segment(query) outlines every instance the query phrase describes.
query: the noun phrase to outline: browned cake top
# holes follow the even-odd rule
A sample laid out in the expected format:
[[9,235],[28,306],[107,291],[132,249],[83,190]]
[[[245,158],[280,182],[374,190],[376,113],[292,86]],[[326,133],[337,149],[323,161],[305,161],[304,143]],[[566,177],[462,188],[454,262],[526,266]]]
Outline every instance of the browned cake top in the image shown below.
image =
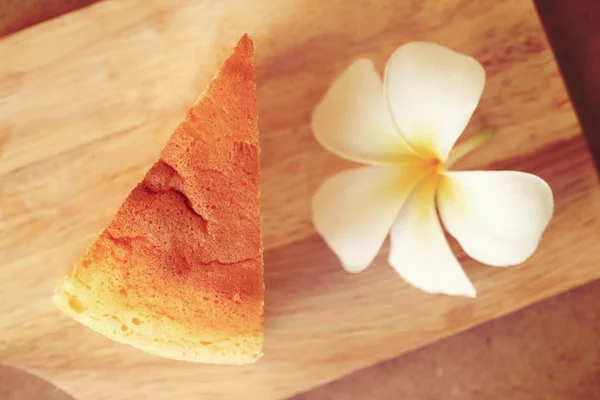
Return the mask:
[[260,221],[258,128],[252,41],[245,35],[231,56],[177,129],[163,150],[160,158],[125,201],[115,217],[85,256],[82,265],[97,265],[101,259],[112,258],[120,267],[113,271],[104,271],[110,288],[130,307],[150,310],[155,317],[166,317],[189,328],[190,332],[209,330],[224,336],[239,335],[260,335],[262,331],[264,289]]

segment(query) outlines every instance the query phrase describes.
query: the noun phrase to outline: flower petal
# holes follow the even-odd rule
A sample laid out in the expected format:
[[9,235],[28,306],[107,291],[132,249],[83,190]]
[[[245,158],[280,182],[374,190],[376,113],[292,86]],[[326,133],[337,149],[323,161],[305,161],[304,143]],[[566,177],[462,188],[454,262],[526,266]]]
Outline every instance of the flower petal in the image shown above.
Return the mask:
[[426,292],[475,297],[476,291],[454,255],[446,239],[437,215],[435,205],[435,194],[437,177],[430,177],[417,186],[403,207],[391,230],[391,248],[388,261],[406,282]]
[[312,127],[315,137],[321,145],[339,156],[358,162],[377,165],[397,163],[400,155],[412,153],[403,142],[391,118],[384,98],[382,80],[369,59],[358,59],[336,79],[321,101],[315,108],[312,119]]
[[466,126],[479,101],[485,82],[485,72],[481,64],[472,57],[461,54],[435,43],[419,42],[412,42],[399,47],[392,55],[386,67],[385,78],[385,91],[393,119],[408,143],[418,153],[426,157],[434,157],[445,162],[451,149]]
[[325,181],[315,194],[313,200],[313,221],[316,229],[336,255],[340,258],[344,268],[350,272],[360,272],[369,265],[377,254],[387,235],[404,201],[424,172],[420,164],[407,164],[400,168],[364,167],[345,171],[334,176]]
[[551,189],[545,181],[535,175],[512,171],[468,171],[466,172],[447,172],[440,183],[437,197],[440,216],[448,232],[455,237],[468,255],[485,264],[496,266],[507,266],[521,263],[531,256],[537,247],[542,235],[552,216],[554,203]]

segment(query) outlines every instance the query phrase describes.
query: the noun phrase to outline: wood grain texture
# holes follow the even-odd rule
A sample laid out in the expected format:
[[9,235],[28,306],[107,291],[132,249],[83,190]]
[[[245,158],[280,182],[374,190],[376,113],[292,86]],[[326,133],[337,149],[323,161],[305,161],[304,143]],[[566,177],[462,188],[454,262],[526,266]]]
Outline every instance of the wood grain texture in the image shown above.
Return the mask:
[[33,25],[58,16],[67,12],[81,8],[91,4],[99,0],[0,0],[0,36],[7,35]]
[[[301,400],[366,398],[376,400],[404,398],[413,400],[448,399],[468,400],[472,399],[501,400],[509,399],[584,400],[600,398],[600,345],[597,339],[600,334],[600,279],[562,295],[548,299],[503,318],[485,323],[472,330],[352,374],[295,398]],[[600,97],[600,27],[600,3],[595,0],[536,0],[536,5],[583,129],[584,134],[596,163],[596,169],[600,168]]]
[[76,400],[71,396],[57,388],[48,382],[40,378],[20,370],[10,367],[0,365],[0,399],[5,400]]
[[358,372],[304,394],[296,396],[293,400],[353,400],[357,399],[386,400],[408,399],[413,400],[543,400],[591,400],[600,398],[600,303],[598,299],[600,280],[534,305],[502,318],[491,321],[474,329]]
[[[377,5],[331,1],[246,2],[128,1],[102,3],[33,28],[0,42],[0,54],[6,62],[0,65],[0,131],[5,139],[0,164],[0,326],[0,358],[50,379],[79,399],[208,398],[281,398],[467,328],[598,277],[600,255],[592,250],[600,231],[600,192],[587,149],[532,5],[522,1],[472,3],[467,1],[402,3],[385,0]],[[371,57],[381,69],[396,45],[415,39],[437,41],[477,57],[485,65],[489,80],[480,106],[467,131],[467,137],[489,123],[499,130],[495,139],[456,167],[507,168],[537,173],[549,182],[556,195],[556,214],[536,256],[520,267],[502,270],[481,266],[457,253],[481,294],[475,301],[423,294],[403,283],[385,263],[385,253],[363,275],[346,275],[310,225],[309,198],[324,177],[350,165],[323,151],[310,135],[309,113],[335,75],[359,55]],[[54,286],[106,222],[152,161],[175,125],[222,60],[231,45],[245,30],[253,36],[257,50],[262,155],[263,225],[265,246],[266,300],[265,357],[257,365],[239,368],[192,365],[158,359],[104,339],[60,315],[48,302]]]
[[600,2],[593,0],[586,0],[575,2],[564,0],[536,0],[537,8],[542,20],[562,73],[564,75],[571,98],[579,117],[585,135],[594,157],[597,169],[600,169],[600,111],[600,26],[597,22],[600,18]]

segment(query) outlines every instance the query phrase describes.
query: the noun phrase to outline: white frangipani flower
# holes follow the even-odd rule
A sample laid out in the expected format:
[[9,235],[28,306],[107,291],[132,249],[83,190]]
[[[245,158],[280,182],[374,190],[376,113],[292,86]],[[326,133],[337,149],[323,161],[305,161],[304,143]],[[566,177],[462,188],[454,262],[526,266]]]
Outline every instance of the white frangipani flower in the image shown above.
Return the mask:
[[486,139],[487,132],[452,148],[467,124],[479,101],[485,82],[485,69],[473,58],[433,43],[413,42],[399,47],[388,61],[383,84],[371,61],[358,59],[335,81],[314,111],[312,125],[315,137],[324,147],[341,157],[369,165],[339,173],[323,183],[313,198],[313,218],[315,227],[349,272],[361,272],[371,263],[389,233],[392,240],[388,263],[409,283],[427,292],[475,297],[476,291],[449,247],[438,217],[438,213],[446,229],[459,243],[467,254],[480,262],[494,266],[508,266],[521,263],[533,254],[553,213],[553,199],[551,189],[545,181],[535,175],[510,171],[448,171],[450,164]]

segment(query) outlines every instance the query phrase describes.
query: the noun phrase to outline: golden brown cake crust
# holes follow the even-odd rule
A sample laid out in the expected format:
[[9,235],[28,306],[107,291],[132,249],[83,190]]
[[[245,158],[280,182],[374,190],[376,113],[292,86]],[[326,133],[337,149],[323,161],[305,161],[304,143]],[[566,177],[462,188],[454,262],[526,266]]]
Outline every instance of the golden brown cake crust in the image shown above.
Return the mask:
[[[125,342],[147,349],[145,342],[167,342],[166,346],[182,347],[185,355],[173,357],[201,361],[202,355],[186,349],[203,346],[222,354],[226,363],[230,352],[244,360],[258,358],[262,341],[264,288],[260,221],[258,128],[252,41],[245,35],[203,94],[171,137],[158,160],[128,197],[112,220],[67,279],[75,279],[101,298],[109,298],[110,307],[103,309],[104,313],[123,324],[122,333],[114,332],[108,336],[123,335]],[[144,331],[143,326],[154,320],[177,332],[172,335],[163,332],[156,339],[156,327]],[[86,310],[90,307],[89,300],[77,298]],[[212,357],[207,361],[218,362]]]

